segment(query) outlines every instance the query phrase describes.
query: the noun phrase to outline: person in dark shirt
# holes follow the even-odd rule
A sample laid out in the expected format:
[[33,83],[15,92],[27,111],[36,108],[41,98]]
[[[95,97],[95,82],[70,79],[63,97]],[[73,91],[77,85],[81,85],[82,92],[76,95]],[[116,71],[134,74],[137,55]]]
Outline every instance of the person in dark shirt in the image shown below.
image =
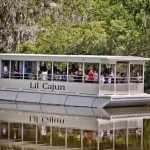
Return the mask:
[[40,66],[40,70],[43,72],[47,71],[47,68],[45,63]]

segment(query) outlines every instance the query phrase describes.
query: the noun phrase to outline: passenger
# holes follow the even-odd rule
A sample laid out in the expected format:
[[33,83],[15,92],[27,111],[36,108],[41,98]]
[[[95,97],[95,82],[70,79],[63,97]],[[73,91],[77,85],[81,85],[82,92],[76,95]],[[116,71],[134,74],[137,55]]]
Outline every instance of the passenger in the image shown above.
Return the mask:
[[48,71],[43,71],[41,74],[41,79],[45,81],[46,80],[48,79],[47,72]]
[[40,69],[42,72],[46,72],[47,70],[47,69],[46,65],[43,61],[40,67]]
[[127,83],[127,81],[125,77],[125,74],[123,73],[121,73],[121,78],[120,83]]
[[104,75],[102,74],[101,74],[99,79],[100,83],[104,83],[105,81]]
[[29,79],[29,69],[26,63],[25,65],[24,74],[24,78],[27,79]]
[[111,77],[113,77],[115,76],[114,70],[115,69],[111,68],[111,73],[110,71]]
[[17,67],[15,66],[14,70],[13,74],[14,72],[14,77],[18,79],[19,79],[19,72]]
[[37,80],[37,76],[36,71],[32,72],[33,74],[33,78],[31,79],[36,80]]
[[112,78],[110,73],[108,76],[108,83],[111,84],[112,82]]
[[73,72],[71,72],[68,79],[69,82],[74,82],[74,76]]
[[5,63],[4,70],[4,78],[8,78],[9,76],[8,65],[9,64]]
[[111,83],[114,83],[115,73],[114,74],[114,69],[112,68],[111,67],[110,71]]
[[79,65],[78,68],[79,71],[82,71],[82,65]]
[[85,69],[85,71],[84,71],[86,75],[90,72],[90,66],[88,65]]
[[105,77],[105,82],[103,83],[108,83],[109,77],[109,76],[106,72],[104,79]]
[[66,72],[63,72],[62,75],[62,79],[60,80],[64,81],[67,81],[67,76]]
[[141,77],[139,72],[137,72],[136,83],[142,83],[142,75]]
[[94,72],[94,82],[97,83],[98,83],[98,74],[96,69]]
[[79,82],[79,75],[78,71],[76,71],[74,77],[74,82]]
[[62,79],[62,77],[59,71],[58,70],[54,76],[54,80],[57,81],[61,81]]
[[93,83],[94,81],[94,75],[93,68],[91,66],[90,71],[88,74],[88,81],[89,83]]
[[23,63],[21,61],[19,64],[19,73],[22,74],[23,74]]
[[38,80],[42,80],[42,74],[40,73],[42,73],[40,69],[38,72]]
[[34,75],[32,71],[31,73],[31,69],[29,69],[29,74],[28,75],[29,79],[33,80],[34,79]]
[[105,76],[107,74],[109,74],[109,69],[105,64],[104,68],[104,72]]
[[51,67],[48,71],[48,80],[51,80],[52,76],[52,71]]

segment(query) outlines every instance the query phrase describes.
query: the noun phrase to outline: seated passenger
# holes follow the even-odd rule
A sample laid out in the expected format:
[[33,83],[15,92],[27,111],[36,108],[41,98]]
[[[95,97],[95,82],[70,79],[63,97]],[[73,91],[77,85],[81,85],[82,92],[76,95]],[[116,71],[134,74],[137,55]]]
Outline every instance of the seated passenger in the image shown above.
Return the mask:
[[19,77],[19,72],[17,67],[15,66],[14,70],[13,74],[14,72],[14,77],[18,79]]
[[4,78],[8,78],[9,76],[8,68],[8,64],[6,63],[5,62],[4,71]]
[[136,83],[142,83],[142,75],[141,77],[139,72],[137,72]]
[[41,79],[43,80],[47,80],[47,70],[45,73],[44,70],[41,74]]
[[80,72],[76,71],[74,77],[74,82],[80,82],[79,79],[79,73]]
[[104,68],[104,72],[102,73],[106,74],[109,74],[109,69],[105,64]]
[[48,80],[51,80],[52,76],[52,72],[51,69],[52,71],[51,67],[48,71]]
[[62,79],[60,80],[64,81],[67,81],[67,76],[66,72],[63,72],[62,75]]
[[74,76],[73,72],[71,72],[68,79],[69,82],[74,82]]
[[38,78],[37,76],[38,80],[42,80],[42,76],[41,73],[42,73],[40,69],[38,72]]
[[54,73],[54,80],[59,81],[63,80],[62,79],[62,77],[59,71],[57,71],[55,75]]
[[24,78],[27,79],[29,79],[29,69],[26,63],[25,65],[24,74]]
[[88,74],[90,70],[90,66],[88,65],[85,69],[84,71],[86,75]]
[[111,84],[112,82],[112,78],[111,74],[109,74],[108,79],[108,83]]
[[28,75],[29,79],[33,80],[34,79],[34,75],[32,71],[31,73],[31,69],[29,69],[29,74]]
[[103,74],[101,74],[99,80],[100,83],[104,83],[105,82],[105,78],[104,78]]
[[127,83],[127,81],[125,77],[125,74],[123,73],[121,73],[121,76],[120,83]]
[[47,69],[46,65],[43,61],[40,67],[40,69],[42,72],[46,72],[47,70]]
[[90,71],[88,74],[88,81],[89,83],[93,83],[94,81],[94,73],[92,67]]

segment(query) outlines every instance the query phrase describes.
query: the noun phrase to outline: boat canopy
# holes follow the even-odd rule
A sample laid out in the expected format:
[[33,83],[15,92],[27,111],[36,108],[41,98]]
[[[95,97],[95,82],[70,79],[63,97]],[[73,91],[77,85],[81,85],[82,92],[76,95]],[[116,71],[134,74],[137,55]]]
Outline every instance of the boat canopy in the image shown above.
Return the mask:
[[140,57],[132,56],[118,56],[100,55],[55,55],[37,54],[12,54],[6,53],[4,54],[0,54],[0,60],[18,60],[35,61],[47,61],[64,62],[82,62],[99,63],[97,62],[106,63],[112,63],[118,61],[129,61],[133,63],[135,60],[137,64],[139,63],[143,63],[141,62],[150,60],[149,58]]

